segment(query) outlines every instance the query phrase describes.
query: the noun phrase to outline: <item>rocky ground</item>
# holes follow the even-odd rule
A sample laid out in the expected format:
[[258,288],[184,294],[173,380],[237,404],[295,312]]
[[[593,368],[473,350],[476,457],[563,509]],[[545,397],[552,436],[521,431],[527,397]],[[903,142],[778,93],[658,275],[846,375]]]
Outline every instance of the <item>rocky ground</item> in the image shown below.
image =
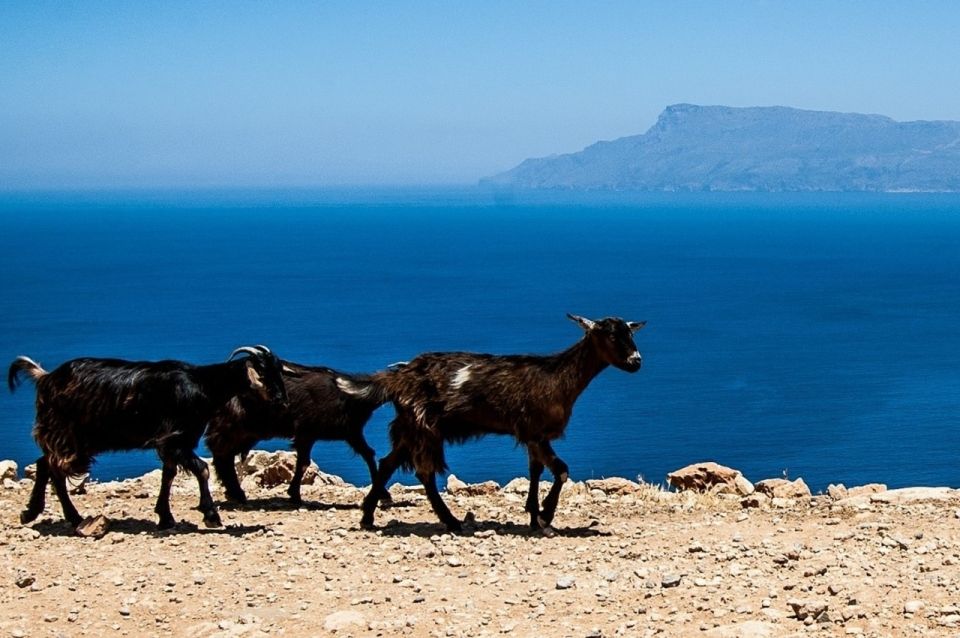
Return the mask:
[[32,481],[5,479],[0,499],[0,636],[188,635],[193,636],[712,636],[960,636],[960,491],[945,489],[834,491],[825,496],[758,498],[736,494],[672,492],[619,479],[566,485],[553,537],[528,531],[523,506],[525,481],[467,487],[453,479],[445,496],[456,513],[472,512],[477,520],[460,536],[445,534],[419,490],[393,486],[394,506],[378,513],[379,531],[358,529],[360,490],[324,476],[304,489],[305,506],[290,508],[282,486],[262,488],[253,474],[243,481],[252,502],[244,508],[223,506],[223,529],[200,529],[195,481],[179,476],[172,507],[181,521],[173,531],[157,532],[152,508],[157,491],[157,472],[135,480],[91,485],[74,499],[82,513],[107,515],[109,522],[102,538],[79,537],[63,520],[52,496],[42,518],[25,527],[17,523]]

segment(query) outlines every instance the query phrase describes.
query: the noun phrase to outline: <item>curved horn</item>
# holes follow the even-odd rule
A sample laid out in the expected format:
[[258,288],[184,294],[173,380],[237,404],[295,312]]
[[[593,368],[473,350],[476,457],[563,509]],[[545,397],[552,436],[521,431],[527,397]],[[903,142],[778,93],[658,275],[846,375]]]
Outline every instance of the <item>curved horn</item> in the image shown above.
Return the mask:
[[578,324],[584,331],[590,330],[596,327],[596,322],[593,321],[584,317],[583,317],[569,313],[567,313],[567,317],[571,320]]
[[259,350],[254,347],[246,346],[241,346],[234,350],[228,358],[227,361],[231,360],[237,355],[241,353],[245,353],[249,354],[253,356],[262,356],[263,352]]
[[264,353],[268,354],[272,354],[271,350],[266,346],[261,344],[259,344],[252,347],[262,351]]

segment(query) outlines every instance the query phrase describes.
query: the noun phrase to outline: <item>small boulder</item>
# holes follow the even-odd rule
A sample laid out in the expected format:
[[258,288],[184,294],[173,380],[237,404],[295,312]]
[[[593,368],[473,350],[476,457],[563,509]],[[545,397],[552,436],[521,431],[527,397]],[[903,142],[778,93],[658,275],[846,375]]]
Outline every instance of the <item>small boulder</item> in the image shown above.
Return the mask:
[[853,487],[847,490],[847,497],[869,496],[873,494],[877,494],[888,490],[886,484],[874,483]]
[[0,481],[7,479],[15,482],[18,478],[18,466],[16,462],[12,460],[2,460],[0,463]]
[[690,465],[668,474],[667,479],[670,485],[681,491],[688,490],[703,492],[710,491],[731,493],[746,496],[753,493],[754,487],[739,471],[713,462],[704,462]]
[[447,479],[446,491],[451,494],[455,494],[464,490],[467,486],[467,484],[451,473]]
[[827,493],[831,499],[835,501],[844,499],[850,494],[846,487],[842,484],[830,484],[827,488]]
[[756,490],[773,498],[788,499],[806,499],[812,496],[811,491],[802,478],[791,481],[784,479],[774,478],[776,479],[767,479],[757,482],[755,485]]
[[608,495],[620,495],[632,493],[637,491],[641,488],[639,484],[621,477],[612,477],[603,479],[590,479],[585,481],[587,488],[591,490],[599,490]]
[[529,490],[530,484],[528,479],[519,477],[508,482],[503,488],[503,492],[518,494],[526,494]]

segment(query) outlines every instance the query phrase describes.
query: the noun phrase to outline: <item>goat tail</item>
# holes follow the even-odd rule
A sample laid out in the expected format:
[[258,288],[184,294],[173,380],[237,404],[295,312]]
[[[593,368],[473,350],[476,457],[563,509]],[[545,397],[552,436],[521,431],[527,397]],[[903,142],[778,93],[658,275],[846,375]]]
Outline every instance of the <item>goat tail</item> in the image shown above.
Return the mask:
[[389,390],[384,373],[378,373],[371,375],[337,375],[336,380],[336,385],[341,392],[357,400],[380,406],[393,398]]
[[21,374],[26,374],[36,382],[36,381],[48,373],[38,363],[26,356],[19,356],[11,363],[8,374],[8,386],[11,392],[15,391],[22,381]]

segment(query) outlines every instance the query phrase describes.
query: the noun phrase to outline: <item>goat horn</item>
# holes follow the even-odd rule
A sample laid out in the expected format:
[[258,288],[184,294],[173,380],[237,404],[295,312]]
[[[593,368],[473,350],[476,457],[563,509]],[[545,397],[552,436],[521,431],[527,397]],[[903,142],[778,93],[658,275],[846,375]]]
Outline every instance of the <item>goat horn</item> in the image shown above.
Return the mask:
[[260,356],[264,353],[254,347],[246,346],[241,346],[233,351],[229,357],[227,361],[231,360],[237,355],[241,353],[247,353],[253,356]]
[[255,348],[262,351],[263,352],[269,354],[273,354],[267,346],[258,344],[259,345],[252,346]]

